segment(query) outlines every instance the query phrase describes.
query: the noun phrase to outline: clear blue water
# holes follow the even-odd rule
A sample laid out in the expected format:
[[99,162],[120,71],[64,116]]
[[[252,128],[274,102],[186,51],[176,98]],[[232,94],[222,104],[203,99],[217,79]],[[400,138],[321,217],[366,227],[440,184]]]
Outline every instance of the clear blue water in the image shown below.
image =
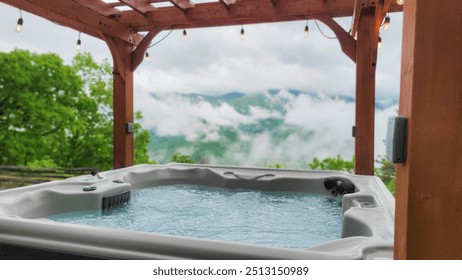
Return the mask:
[[48,218],[59,222],[118,228],[133,230],[238,242],[244,243],[259,244],[290,248],[307,248],[330,240],[339,239],[341,234],[341,202],[330,197],[314,194],[295,192],[267,192],[255,190],[234,190],[211,187],[191,185],[173,185],[133,190],[131,201],[115,209],[100,211],[75,212],[56,215]]

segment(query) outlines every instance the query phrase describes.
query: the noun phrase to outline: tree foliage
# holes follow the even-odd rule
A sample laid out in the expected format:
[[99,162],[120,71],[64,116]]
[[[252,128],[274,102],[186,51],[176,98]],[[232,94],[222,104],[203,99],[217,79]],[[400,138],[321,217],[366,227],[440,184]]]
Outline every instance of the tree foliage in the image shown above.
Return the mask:
[[192,164],[197,162],[191,157],[192,156],[182,154],[180,153],[176,153],[172,156],[172,160],[170,161],[177,163],[188,163]]
[[[66,65],[57,54],[37,54],[24,50],[15,50],[9,53],[0,53],[0,128],[1,132],[0,137],[0,165],[23,165],[47,167],[92,167],[109,170],[112,166],[112,128],[113,124],[112,103],[112,68],[108,62],[96,63],[89,53],[81,53],[74,57],[71,65]],[[136,124],[135,145],[138,149],[135,153],[135,162],[142,163],[148,161],[146,146],[149,141],[149,134]],[[141,119],[141,114],[137,113],[137,119]]]
[[338,157],[328,157],[321,160],[316,157],[312,158],[312,162],[308,163],[309,168],[315,170],[337,170],[346,171],[350,173],[352,173],[354,168],[354,158],[351,159],[353,160],[345,160],[339,155],[336,156]]
[[395,193],[396,183],[395,176],[396,178],[396,173],[395,164],[387,159],[386,157],[380,156],[379,156],[378,160],[375,161],[378,163],[378,167],[375,170],[375,175],[379,177],[387,187],[394,196]]
[[[308,163],[309,169],[318,170],[337,170],[346,171],[352,173],[354,169],[354,157],[351,161],[345,160],[339,155],[336,158],[330,157],[320,160],[314,156],[312,162]],[[375,162],[379,165],[375,169],[375,175],[380,178],[389,190],[394,196],[395,192],[395,164],[382,156]]]
[[276,169],[282,169],[287,167],[282,163],[275,163],[273,164],[267,164],[266,167]]

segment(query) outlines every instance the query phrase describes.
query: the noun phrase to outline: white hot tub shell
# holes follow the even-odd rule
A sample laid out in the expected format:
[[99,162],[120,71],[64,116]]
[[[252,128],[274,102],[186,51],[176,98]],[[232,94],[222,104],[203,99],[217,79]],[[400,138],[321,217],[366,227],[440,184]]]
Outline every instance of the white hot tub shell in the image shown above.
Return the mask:
[[[140,165],[98,173],[95,177],[90,175],[14,189],[0,192],[0,259],[217,259],[391,259],[393,251],[394,213],[394,199],[379,178],[372,176],[361,176],[338,172],[308,171],[177,164],[168,165]],[[173,184],[193,184],[226,188],[249,188],[267,191],[287,191],[317,193],[328,196],[337,195],[342,198],[342,229],[341,238],[304,249],[291,249],[170,235],[54,222],[46,218],[52,215],[76,211],[97,210],[126,201],[131,190],[151,186]],[[351,182],[355,187],[347,194],[343,190],[327,189],[325,181]]]

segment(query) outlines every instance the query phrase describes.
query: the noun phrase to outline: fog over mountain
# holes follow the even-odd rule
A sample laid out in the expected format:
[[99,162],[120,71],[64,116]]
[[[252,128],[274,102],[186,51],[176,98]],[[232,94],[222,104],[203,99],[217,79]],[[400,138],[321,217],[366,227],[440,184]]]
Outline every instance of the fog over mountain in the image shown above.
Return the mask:
[[[172,155],[176,152],[191,155],[195,160],[216,164],[252,166],[264,166],[282,162],[286,167],[297,168],[306,168],[309,161],[314,157],[322,158],[339,155],[350,160],[354,152],[354,139],[351,134],[354,119],[355,99],[347,96],[330,96],[316,93],[287,89],[289,90],[269,90],[265,92],[248,94],[236,92],[215,96],[196,94],[152,94],[137,106],[142,110],[144,117],[142,125],[151,132],[152,138],[150,149],[151,158],[160,163],[170,162]],[[376,156],[385,154],[384,141],[388,116],[396,114],[397,102],[392,99],[383,99],[376,102]]]

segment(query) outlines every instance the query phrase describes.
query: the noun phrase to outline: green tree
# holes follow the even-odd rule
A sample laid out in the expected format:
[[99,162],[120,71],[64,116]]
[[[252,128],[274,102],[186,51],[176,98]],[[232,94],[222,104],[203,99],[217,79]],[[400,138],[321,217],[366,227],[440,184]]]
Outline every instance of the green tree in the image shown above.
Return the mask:
[[286,168],[286,166],[282,163],[277,163],[273,164],[267,164],[266,167],[270,168],[279,169]]
[[396,179],[395,181],[396,173],[395,164],[387,159],[386,157],[380,156],[379,156],[378,160],[376,160],[379,166],[375,169],[375,175],[379,177],[387,187],[393,195],[395,194],[396,184]]
[[315,170],[337,170],[346,171],[350,173],[352,173],[354,168],[354,158],[351,159],[353,160],[345,160],[339,155],[336,156],[338,157],[328,157],[321,160],[320,160],[316,157],[312,158],[312,162],[308,163],[309,168]]
[[[112,97],[112,68],[108,62],[96,63],[89,53],[80,53],[73,60],[71,65],[65,65],[59,56],[52,54],[36,54],[21,50],[15,50],[9,53],[0,53],[0,128],[2,132],[0,136],[0,164],[41,166],[46,167],[60,166],[65,167],[93,167],[101,169],[112,169],[112,160],[113,146],[112,142],[113,128]],[[147,147],[150,135],[136,122],[135,127],[135,163],[148,163]],[[141,120],[141,113],[137,112],[136,119]]]
[[170,161],[177,163],[188,163],[192,164],[197,162],[191,157],[192,156],[182,154],[180,153],[176,153],[172,156],[172,160]]
[[[148,152],[148,146],[150,142],[150,135],[148,131],[142,128],[141,124],[135,122],[134,133],[134,160],[135,164],[156,164],[156,161],[150,160]],[[135,111],[135,120],[140,121],[143,119],[141,111]]]
[[[339,170],[346,171],[353,174],[354,164],[354,158],[350,161],[345,160],[338,155],[338,156],[334,158],[330,157],[320,160],[318,158],[314,157],[311,163],[308,163],[310,169],[317,170]],[[383,156],[379,156],[379,159],[375,162],[379,165],[374,170],[376,176],[380,178],[389,190],[394,196],[395,192],[395,164],[390,161]]]
[[0,53],[0,131],[0,144],[2,152],[0,154],[0,164],[24,165],[44,158],[57,152],[56,145],[62,139],[66,137],[66,128],[70,126],[77,116],[72,106],[78,98],[82,83],[79,77],[70,66],[65,66],[60,58],[54,54],[37,55],[21,50],[15,50],[9,53]]

